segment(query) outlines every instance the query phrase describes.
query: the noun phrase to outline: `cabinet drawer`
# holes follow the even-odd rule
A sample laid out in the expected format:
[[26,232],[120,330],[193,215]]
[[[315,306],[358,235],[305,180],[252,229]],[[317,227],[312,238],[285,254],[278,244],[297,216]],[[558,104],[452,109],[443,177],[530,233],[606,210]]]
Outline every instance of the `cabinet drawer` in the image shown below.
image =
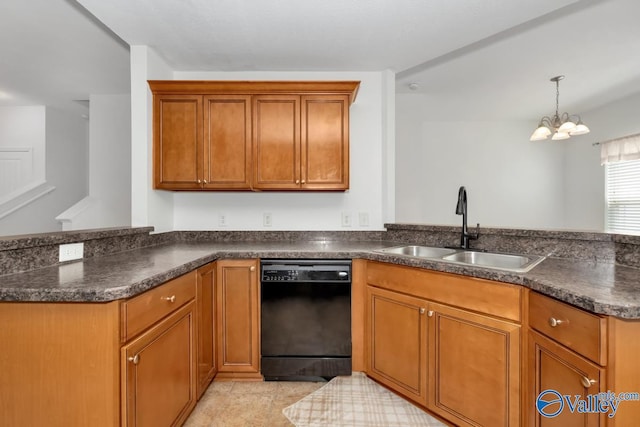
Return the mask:
[[587,312],[580,309],[531,291],[529,301],[529,321],[531,327],[602,366],[606,365],[606,325],[607,319]]
[[122,305],[122,342],[127,341],[183,305],[189,301],[195,298],[196,290],[196,272],[193,271],[170,281],[162,285],[123,302]]

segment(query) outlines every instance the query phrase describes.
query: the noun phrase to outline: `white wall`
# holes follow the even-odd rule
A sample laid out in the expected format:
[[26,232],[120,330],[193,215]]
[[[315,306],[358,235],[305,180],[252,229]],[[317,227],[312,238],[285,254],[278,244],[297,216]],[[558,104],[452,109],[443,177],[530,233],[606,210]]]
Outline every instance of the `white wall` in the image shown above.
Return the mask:
[[637,116],[640,109],[640,93],[635,93],[623,99],[583,113],[582,118],[587,123],[591,131],[588,135],[566,141],[565,148],[565,222],[573,228],[583,230],[603,230],[605,219],[605,191],[604,166],[600,166],[600,147],[592,145],[594,143],[633,134],[640,133],[640,121]]
[[129,94],[121,95],[90,95],[89,153],[89,196],[57,217],[63,223],[63,230],[73,230],[122,226],[128,226],[131,222],[131,98]]
[[173,193],[153,190],[152,119],[152,95],[148,86],[147,80],[173,79],[173,72],[161,57],[152,49],[146,46],[130,46],[131,62],[131,226],[154,226],[156,232],[173,231]]
[[22,184],[27,185],[36,182],[44,181],[45,177],[45,159],[46,137],[45,133],[46,121],[45,107],[41,105],[27,106],[0,107],[0,148],[16,148],[31,149],[31,165],[30,181]]
[[122,95],[91,95],[90,100],[91,119],[90,124],[90,195],[95,197],[104,202],[104,208],[101,215],[103,219],[96,224],[103,227],[122,226],[130,225],[131,218],[131,101],[129,93]]
[[428,121],[430,104],[427,96],[418,94],[398,94],[397,98],[396,139],[396,212],[397,221],[436,224],[459,225],[462,217],[454,215],[458,186],[465,185],[469,196],[469,224],[480,222],[481,226],[604,231],[604,169],[600,164],[599,148],[592,143],[640,132],[640,121],[636,118],[640,107],[640,93],[624,99],[580,114],[592,133],[557,142],[549,140],[534,142],[528,140],[534,126],[529,121],[462,121],[456,122]]
[[[393,190],[383,190],[383,184],[394,181],[393,169],[384,165],[389,153],[393,154],[393,141],[387,141],[393,134],[393,112],[389,113],[389,106],[393,106],[394,75],[390,72],[174,72],[170,74],[165,63],[154,54],[155,60],[151,61],[152,49],[142,46],[132,48],[132,126],[133,130],[132,177],[133,217],[134,225],[153,225],[158,232],[168,229],[183,230],[381,230],[385,221],[393,221],[393,210],[386,208],[394,197]],[[288,192],[170,192],[152,189],[151,163],[152,159],[151,106],[147,78],[189,80],[360,80],[361,84],[356,100],[350,110],[350,189],[346,192],[330,193]],[[352,215],[352,226],[348,228],[341,226],[343,211]],[[263,213],[272,213],[272,227],[263,227]],[[359,226],[359,213],[368,214],[368,226]],[[219,215],[225,215],[227,225],[219,226]],[[147,97],[147,103],[143,102],[143,91]],[[142,130],[142,123],[148,126]]]
[[87,161],[88,127],[87,121],[79,116],[53,108],[47,107],[45,111],[46,119],[45,131],[46,147],[46,180],[48,184],[55,186],[55,190],[1,219],[0,224],[0,235],[9,235],[57,231],[61,230],[61,225],[54,219],[57,215],[87,195],[88,189]]
[[461,216],[455,215],[458,187],[466,186],[468,194],[469,224],[495,227],[564,228],[563,201],[563,147],[557,144],[535,144],[528,141],[532,126],[530,122],[470,121],[429,121],[425,111],[428,106],[428,96],[417,94],[397,94],[396,103],[396,222],[411,222],[450,225],[461,225]]

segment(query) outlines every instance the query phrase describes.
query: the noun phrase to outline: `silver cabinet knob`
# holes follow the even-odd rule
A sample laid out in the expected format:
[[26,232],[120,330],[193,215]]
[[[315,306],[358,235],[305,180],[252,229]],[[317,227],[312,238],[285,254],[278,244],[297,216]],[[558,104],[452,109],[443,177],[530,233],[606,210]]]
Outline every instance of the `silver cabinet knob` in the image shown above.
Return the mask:
[[254,272],[256,270],[255,266],[251,266],[250,269],[251,272]]
[[424,314],[426,310],[424,309],[426,308],[420,308],[419,311],[420,314]]
[[564,323],[564,321],[551,317],[550,317],[548,322],[551,327],[556,327]]
[[588,377],[584,376],[582,377],[581,378],[581,382],[584,387],[588,388],[592,386],[592,385],[596,383],[596,380],[587,378]]
[[434,313],[434,311],[433,310],[429,310],[427,314],[429,318],[430,317],[433,317]]
[[132,364],[137,365],[139,362],[139,356],[137,353],[136,355],[129,357],[128,356],[128,361],[134,363]]
[[173,296],[165,297],[160,298],[164,300],[172,303],[175,302],[176,298],[176,296],[175,295],[171,295]]

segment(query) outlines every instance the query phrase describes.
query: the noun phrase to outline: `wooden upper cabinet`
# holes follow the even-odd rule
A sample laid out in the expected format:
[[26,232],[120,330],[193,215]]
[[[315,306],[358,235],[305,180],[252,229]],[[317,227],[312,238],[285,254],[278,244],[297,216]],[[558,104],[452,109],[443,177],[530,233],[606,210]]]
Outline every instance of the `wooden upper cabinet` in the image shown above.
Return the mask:
[[192,95],[163,95],[154,97],[154,186],[160,189],[190,189],[199,188],[198,180],[202,178],[203,156],[202,133],[202,96]]
[[254,172],[254,180],[253,187],[260,190],[273,189],[292,190],[300,188],[300,97],[283,95],[261,95],[254,97],[253,106],[254,110],[253,133],[254,142],[253,146]]
[[204,97],[205,112],[204,145],[204,164],[203,189],[250,189],[251,159],[251,97],[246,95],[209,95]]
[[359,85],[358,81],[296,81],[281,82],[241,81],[148,81],[154,97],[154,188],[173,190],[273,190],[277,191],[310,190],[343,191],[349,189],[349,106],[354,101]]
[[347,190],[349,186],[349,108],[348,95],[314,95],[316,96],[302,96],[301,131],[301,187],[306,189],[321,190]]

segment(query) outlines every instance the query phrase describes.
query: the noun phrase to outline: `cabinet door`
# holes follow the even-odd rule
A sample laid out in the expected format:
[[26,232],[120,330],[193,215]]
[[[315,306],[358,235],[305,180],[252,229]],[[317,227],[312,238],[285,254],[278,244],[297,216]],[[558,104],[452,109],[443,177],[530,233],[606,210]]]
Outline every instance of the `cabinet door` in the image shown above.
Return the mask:
[[196,302],[197,336],[198,355],[197,360],[197,396],[200,398],[209,385],[216,373],[215,307],[215,263],[211,263],[198,269],[197,274]]
[[217,282],[216,287],[217,311],[218,351],[218,375],[222,377],[229,376],[241,377],[246,376],[258,378],[259,374],[260,351],[259,346],[259,298],[258,269],[259,265],[257,260],[218,260],[217,265]]
[[428,312],[429,320],[429,394],[428,409],[461,426],[520,426],[520,325],[434,303],[430,303]]
[[195,304],[193,300],[122,348],[122,397],[123,401],[122,416],[123,426],[150,427],[181,425],[196,404],[195,375]]
[[196,95],[159,95],[154,97],[154,187],[161,189],[200,189],[203,173],[202,96]]
[[302,189],[325,190],[347,190],[349,186],[349,103],[348,96],[334,95],[314,95],[312,96],[303,96],[301,104],[301,185]]
[[253,105],[253,164],[254,172],[253,187],[257,189],[272,189],[291,190],[300,188],[300,97],[292,95],[260,95],[254,96]]
[[427,391],[427,324],[425,310],[427,304],[424,300],[377,288],[368,285],[367,290],[366,325],[366,335],[367,371],[368,375],[422,405],[426,405]]
[[[537,412],[537,399],[540,393],[549,390],[556,391],[560,396],[568,395],[575,399],[576,395],[581,399],[587,399],[587,395],[596,394],[605,390],[605,373],[604,369],[540,334],[529,330],[529,380],[530,402],[528,406],[529,414],[529,425],[537,427],[550,427],[554,426],[571,427],[591,427],[604,425],[604,414],[592,413],[572,413],[566,403],[552,403],[543,410],[547,415],[551,415],[560,410],[557,416],[546,417]],[[542,396],[543,400],[548,402],[556,399],[557,395],[552,392]]]
[[251,188],[250,178],[251,174],[251,95],[209,95],[204,97],[205,111],[204,136],[204,168],[203,189],[226,189],[235,190]]

